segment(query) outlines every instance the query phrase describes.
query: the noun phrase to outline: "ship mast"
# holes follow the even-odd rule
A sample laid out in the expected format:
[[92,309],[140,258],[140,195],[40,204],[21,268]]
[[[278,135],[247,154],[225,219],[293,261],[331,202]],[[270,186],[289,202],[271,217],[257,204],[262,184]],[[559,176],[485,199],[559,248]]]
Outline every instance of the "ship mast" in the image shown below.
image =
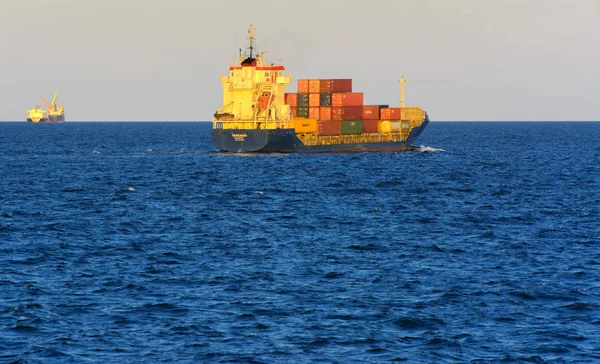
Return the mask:
[[406,106],[404,104],[404,84],[406,81],[406,80],[402,75],[401,79],[397,80],[401,85],[400,96],[400,106],[402,107]]
[[249,50],[250,48],[250,58],[254,57],[253,56],[253,45],[254,35],[253,37],[254,29],[255,29],[252,24],[250,24],[250,28],[248,28],[249,39],[250,43]]

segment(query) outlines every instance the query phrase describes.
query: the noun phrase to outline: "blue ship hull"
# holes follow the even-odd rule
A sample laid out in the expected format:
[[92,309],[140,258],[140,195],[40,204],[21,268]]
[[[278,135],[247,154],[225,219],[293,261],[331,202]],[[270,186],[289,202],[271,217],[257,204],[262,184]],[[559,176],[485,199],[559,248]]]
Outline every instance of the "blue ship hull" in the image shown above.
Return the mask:
[[273,129],[269,130],[253,129],[213,129],[212,134],[212,140],[214,145],[222,151],[227,152],[249,153],[253,152],[260,153],[316,153],[349,152],[392,151],[406,151],[412,149],[412,144],[422,132],[430,120],[426,119],[420,126],[413,129],[408,137],[406,141],[394,142],[382,142],[347,144],[339,144],[306,146],[297,136],[294,129]]

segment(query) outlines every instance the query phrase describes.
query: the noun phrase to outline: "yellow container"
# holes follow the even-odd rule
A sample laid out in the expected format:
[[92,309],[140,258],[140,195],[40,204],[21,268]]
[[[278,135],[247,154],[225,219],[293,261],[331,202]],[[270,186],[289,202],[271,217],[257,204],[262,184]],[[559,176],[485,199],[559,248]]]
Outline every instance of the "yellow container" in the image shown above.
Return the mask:
[[391,120],[380,120],[379,123],[378,128],[380,133],[391,133]]
[[425,111],[421,109],[418,107],[403,107],[401,110],[401,114],[402,120],[409,120],[414,121],[412,120],[422,121],[425,117]]
[[298,133],[316,133],[317,131],[317,119],[305,118],[295,118],[294,120],[294,124],[295,132]]

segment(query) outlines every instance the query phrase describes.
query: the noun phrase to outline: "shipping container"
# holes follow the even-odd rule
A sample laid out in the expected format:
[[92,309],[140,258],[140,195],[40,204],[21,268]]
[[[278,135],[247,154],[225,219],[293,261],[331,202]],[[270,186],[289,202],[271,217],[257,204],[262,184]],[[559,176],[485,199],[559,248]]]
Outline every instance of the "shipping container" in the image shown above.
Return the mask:
[[377,105],[364,105],[363,108],[363,120],[377,120],[380,118],[379,111],[379,106]]
[[330,90],[324,91],[327,92],[334,92],[339,93],[352,92],[352,79],[332,79],[331,82]]
[[363,110],[362,106],[343,106],[342,109],[342,120],[362,120],[363,116]]
[[343,107],[332,107],[331,110],[331,120],[336,120],[340,121],[343,120]]
[[320,96],[320,106],[332,106],[331,102],[332,100],[332,94],[330,93],[321,93]]
[[320,112],[318,105],[317,107],[309,107],[309,118],[313,119],[319,119],[320,115],[319,116]]
[[312,79],[310,80],[309,81],[309,93],[317,93],[317,94],[321,92],[320,89],[320,80],[318,79]]
[[309,80],[307,79],[299,79],[297,82],[298,93],[308,93],[309,91]]
[[318,130],[318,134],[321,135],[340,135],[341,133],[341,121],[319,121],[317,122]]
[[316,133],[317,131],[317,120],[312,118],[298,118],[294,119],[294,128],[296,133]]
[[391,131],[394,132],[400,132],[401,128],[401,122],[399,121],[391,121]]
[[342,134],[362,134],[363,130],[363,121],[361,120],[344,120],[346,121],[342,121],[342,123],[341,130]]
[[321,79],[320,82],[320,92],[323,93],[331,93],[331,80],[329,79]]
[[331,106],[335,107],[339,107],[343,106],[343,94],[341,93],[332,93],[331,104]]
[[405,120],[417,120],[422,121],[425,117],[425,111],[417,107],[403,107],[405,108],[401,108],[402,119]]
[[360,106],[362,107],[364,103],[364,94],[361,92],[348,92],[342,94],[342,106]]
[[402,131],[406,132],[410,130],[411,126],[411,121],[409,120],[403,120],[402,119],[401,124]]
[[309,104],[308,106],[312,107],[316,107],[320,106],[320,94],[318,93],[312,93],[310,94],[309,95]]
[[400,108],[384,108],[380,109],[380,118],[384,120],[400,120],[401,116],[401,112]]
[[324,121],[332,120],[332,108],[330,107],[320,107],[319,120],[326,120]]
[[309,105],[309,94],[307,93],[298,93],[297,100],[297,106],[300,107],[308,107]]
[[292,117],[297,117],[297,110],[298,108],[294,106],[290,106],[290,112]]
[[380,120],[379,123],[379,132],[382,133],[390,133],[391,131],[391,121],[389,120]]
[[309,116],[309,108],[307,107],[298,107],[297,112],[297,117],[304,118],[308,118]]
[[296,93],[285,93],[285,104],[295,107],[299,106],[298,105],[298,94]]
[[378,133],[379,131],[379,120],[375,119],[364,119],[363,122],[363,132],[366,133]]

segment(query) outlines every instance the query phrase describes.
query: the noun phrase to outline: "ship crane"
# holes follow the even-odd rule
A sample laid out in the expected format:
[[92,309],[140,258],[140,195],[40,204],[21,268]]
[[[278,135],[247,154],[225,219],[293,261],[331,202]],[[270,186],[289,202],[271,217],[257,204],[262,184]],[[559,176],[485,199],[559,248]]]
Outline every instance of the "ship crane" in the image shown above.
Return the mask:
[[56,91],[50,104],[45,100],[43,96],[39,96],[49,112],[51,112],[54,114],[61,114],[64,108],[63,104],[59,107],[57,107],[57,102],[59,97],[58,92],[59,91]]

